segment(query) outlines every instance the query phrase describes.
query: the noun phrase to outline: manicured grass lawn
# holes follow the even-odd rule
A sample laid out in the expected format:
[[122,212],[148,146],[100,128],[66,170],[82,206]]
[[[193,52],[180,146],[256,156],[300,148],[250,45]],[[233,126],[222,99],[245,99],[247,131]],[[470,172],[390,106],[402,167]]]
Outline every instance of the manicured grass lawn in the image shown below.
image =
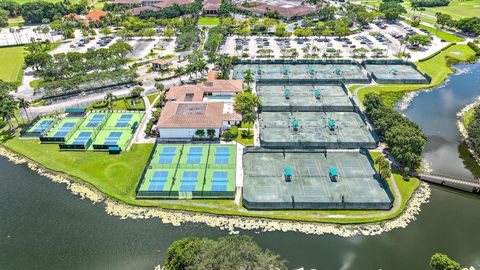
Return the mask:
[[[416,178],[409,177],[409,179],[408,180],[404,180],[403,176],[398,173],[394,171],[392,174],[395,182],[398,188],[402,198],[400,210],[399,208],[400,213],[405,207],[408,200],[411,196],[415,190],[420,184],[420,180]],[[379,152],[370,152],[370,154],[373,160],[374,160],[379,156],[383,154]],[[394,195],[395,199],[397,199],[393,190],[391,190],[393,195]],[[375,165],[376,170],[378,171],[379,169],[377,165]],[[389,186],[391,186],[391,184],[390,180],[388,180]]]
[[220,24],[220,19],[216,17],[200,17],[198,21],[198,25],[203,26],[216,26]]
[[153,102],[157,97],[157,96],[160,94],[156,93],[148,96],[147,97],[151,105],[153,106]]
[[236,139],[237,142],[240,143],[245,146],[252,146],[254,145],[254,141],[253,130],[252,132],[252,136],[249,138],[243,138],[241,132],[240,128],[239,130],[239,133]]
[[[461,61],[467,61],[474,55],[474,51],[467,45],[463,44],[458,44],[451,47],[427,61],[415,63],[420,71],[428,74],[432,79],[432,83],[427,85],[397,84],[387,84],[365,87],[358,91],[359,99],[363,102],[365,95],[370,92],[374,92],[378,93],[384,97],[384,100],[387,105],[392,106],[401,98],[405,92],[434,87],[440,84],[446,79],[448,75],[454,72],[451,68],[448,67],[445,57],[450,57],[455,58]],[[360,86],[352,86],[354,89]]]
[[[432,27],[421,24],[418,27],[426,30],[432,34],[437,36],[439,38],[446,41],[447,42],[460,42],[464,41],[464,38],[457,36],[441,30],[440,29],[432,28]],[[411,24],[411,21],[404,20],[406,23]]]
[[[127,110],[127,106],[124,100],[123,99],[119,99],[112,102],[112,110]],[[86,108],[92,110],[104,110],[108,109],[108,107],[100,108],[94,108],[93,105],[91,105],[86,107]],[[143,99],[139,98],[138,100],[141,104],[140,108],[143,110],[145,110],[145,105]],[[131,99],[127,99],[127,102],[131,101],[129,100]]]
[[240,128],[243,128],[248,129],[248,128],[252,129],[254,124],[253,123],[241,122],[241,124]]
[[38,79],[37,79],[30,81],[30,84],[29,82],[30,87],[35,88],[39,86],[40,82],[41,82],[44,80],[40,78]]
[[134,196],[136,185],[142,173],[150,153],[153,148],[153,144],[144,144],[134,145],[130,151],[123,152],[119,155],[110,155],[104,152],[95,152],[91,151],[79,152],[60,152],[58,145],[51,145],[39,144],[38,140],[21,140],[16,137],[4,143],[6,146],[21,154],[25,155],[37,162],[41,163],[46,167],[52,170],[66,172],[71,175],[83,180],[91,184],[101,191],[108,194],[114,194],[121,198],[127,196]]
[[19,16],[15,18],[9,18],[8,21],[9,27],[22,25],[24,22],[24,21],[22,16]]
[[14,47],[10,47],[0,48],[0,63],[2,63],[0,66],[0,79],[9,82],[19,82],[23,76],[23,71],[22,66],[24,62],[24,46],[16,46]]
[[444,7],[438,7],[426,8],[427,12],[434,14],[438,12],[449,14],[455,19],[458,19],[468,17],[474,17],[474,16],[478,17],[480,13],[480,0],[469,0],[465,1],[451,1],[449,5]]

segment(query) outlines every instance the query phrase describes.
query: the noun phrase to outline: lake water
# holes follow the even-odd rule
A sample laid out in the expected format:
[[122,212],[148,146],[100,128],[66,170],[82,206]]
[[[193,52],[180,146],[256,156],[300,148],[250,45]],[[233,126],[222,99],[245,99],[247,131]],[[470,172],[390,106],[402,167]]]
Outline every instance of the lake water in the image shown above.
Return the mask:
[[[192,236],[215,238],[226,235],[225,231],[198,224],[188,224],[177,227],[163,223],[158,219],[139,220],[127,219],[123,220],[105,213],[103,204],[93,204],[72,194],[61,184],[56,184],[28,169],[27,165],[16,165],[0,156],[0,269],[151,269],[163,261],[166,248],[176,239]],[[430,202],[422,207],[422,211],[417,220],[404,229],[398,229],[376,236],[361,236],[346,238],[330,235],[321,236],[278,232],[258,233],[251,231],[241,231],[240,233],[252,235],[257,243],[278,253],[289,261],[290,266],[323,269],[391,269],[395,270],[416,269],[427,269],[430,256],[436,252],[446,253],[466,266],[480,267],[480,237],[477,232],[480,227],[480,196],[441,188],[434,186]],[[459,66],[462,71],[469,68],[469,72],[451,76],[447,84],[432,91],[420,93],[403,113],[418,123],[429,137],[425,157],[429,161],[434,172],[455,176],[472,177],[472,172],[465,168],[465,163],[471,164],[460,157],[458,133],[455,126],[455,114],[464,106],[480,95],[480,64]]]

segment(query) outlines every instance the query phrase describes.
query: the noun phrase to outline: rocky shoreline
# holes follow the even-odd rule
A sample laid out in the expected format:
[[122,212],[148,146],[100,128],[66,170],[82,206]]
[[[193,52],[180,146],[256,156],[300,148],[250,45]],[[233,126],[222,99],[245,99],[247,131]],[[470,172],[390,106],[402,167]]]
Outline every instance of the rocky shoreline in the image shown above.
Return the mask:
[[475,107],[475,106],[480,105],[480,97],[478,97],[475,101],[467,105],[461,110],[457,114],[457,127],[460,133],[463,140],[466,144],[469,151],[478,164],[480,165],[480,157],[473,149],[473,145],[470,139],[469,138],[467,130],[464,124],[464,123],[463,119],[466,113]]
[[294,221],[287,221],[270,219],[235,216],[218,215],[194,212],[168,210],[157,207],[151,207],[133,206],[108,198],[89,184],[81,182],[66,174],[47,169],[38,163],[12,151],[0,145],[0,155],[5,157],[15,164],[25,164],[31,169],[57,183],[65,184],[70,191],[84,199],[88,199],[94,203],[104,202],[107,213],[124,219],[128,218],[137,219],[158,218],[164,223],[179,226],[184,223],[199,223],[229,231],[231,233],[237,233],[241,230],[252,230],[264,232],[271,231],[296,232],[319,235],[324,234],[331,234],[346,237],[361,235],[376,235],[399,228],[404,228],[418,216],[421,210],[421,205],[428,202],[431,192],[428,184],[422,182],[408,202],[403,213],[393,219],[375,223],[355,224],[346,225],[331,223],[321,223]]

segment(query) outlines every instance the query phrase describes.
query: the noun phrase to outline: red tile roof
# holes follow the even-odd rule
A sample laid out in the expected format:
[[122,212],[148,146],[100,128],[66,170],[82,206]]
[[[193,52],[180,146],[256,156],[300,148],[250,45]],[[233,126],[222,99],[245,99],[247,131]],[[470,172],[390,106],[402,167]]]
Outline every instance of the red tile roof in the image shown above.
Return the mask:
[[96,22],[100,20],[100,17],[105,16],[109,13],[106,12],[101,10],[93,10],[84,17],[88,20],[94,20],[92,21]]
[[257,5],[253,7],[246,7],[241,4],[237,4],[236,7],[240,9],[252,12],[261,14],[265,14],[269,11],[277,11],[281,16],[286,17],[298,17],[307,15],[314,12],[315,8],[307,6],[300,6],[285,7],[277,6],[269,4],[261,3],[257,3]]
[[223,112],[224,102],[213,102],[209,103],[205,102],[167,102],[166,106],[163,109],[160,117],[157,123],[157,128],[200,128],[204,129],[213,128],[221,128],[223,121]]
[[155,59],[150,62],[153,64],[164,65],[169,64],[169,62],[165,60],[161,59]]
[[141,13],[145,11],[155,11],[169,7],[175,4],[180,5],[185,5],[190,4],[194,2],[194,0],[115,0],[115,3],[120,4],[140,4],[143,2],[157,2],[153,4],[154,5],[134,8],[129,10],[132,14],[132,15],[137,16]]
[[193,98],[192,101],[202,101],[205,93],[238,93],[243,91],[243,84],[241,80],[217,80],[214,74],[209,73],[209,78],[205,83],[201,84],[192,85],[174,86],[167,92],[166,97],[167,100],[171,100],[184,101],[187,94],[193,94]]

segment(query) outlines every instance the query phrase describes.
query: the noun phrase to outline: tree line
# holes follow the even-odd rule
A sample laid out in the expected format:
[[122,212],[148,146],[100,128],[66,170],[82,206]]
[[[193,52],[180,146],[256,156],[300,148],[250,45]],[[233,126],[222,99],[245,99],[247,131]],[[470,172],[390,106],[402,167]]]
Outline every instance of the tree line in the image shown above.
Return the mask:
[[[0,0],[0,18],[3,18],[7,12],[9,17],[13,17],[22,16],[26,23],[48,23],[52,21],[57,20],[68,14],[80,14],[87,11],[88,4],[87,1],[83,0],[76,4],[72,4],[67,1],[54,3],[42,1],[33,1],[20,4],[12,0]],[[0,19],[0,23],[4,20]]]
[[9,130],[14,130],[14,119],[17,126],[21,125],[17,116],[17,112],[19,109],[23,110],[28,119],[29,115],[27,109],[31,106],[30,102],[22,98],[16,99],[9,93],[16,90],[17,88],[15,83],[7,82],[0,80],[0,131],[8,125]]
[[112,81],[131,80],[133,75],[122,67],[127,63],[126,55],[134,50],[128,43],[118,42],[107,48],[100,48],[96,50],[90,50],[84,53],[77,52],[59,53],[52,56],[48,53],[48,49],[44,47],[42,43],[33,43],[27,46],[29,54],[25,56],[25,64],[33,69],[37,75],[44,80],[38,86],[48,92],[56,92],[73,88],[75,89],[90,82],[95,83],[101,83],[107,81]]
[[120,69],[127,61],[125,57],[128,53],[132,52],[133,49],[128,43],[118,42],[107,48],[101,48],[94,50],[90,50],[84,53],[77,52],[59,53],[52,56],[47,52],[39,47],[32,47],[31,52],[25,56],[25,64],[35,70],[37,75],[41,76],[46,80],[58,80],[70,78],[82,74],[95,71],[114,70]]
[[474,110],[473,114],[467,125],[467,131],[469,138],[473,145],[473,149],[476,153],[480,155],[480,105],[478,105],[472,110]]
[[414,0],[411,2],[411,6],[414,7],[431,7],[444,6],[448,6],[450,2],[450,0]]
[[454,19],[448,14],[437,12],[436,15],[436,23],[442,27],[446,26],[451,28],[455,28],[467,34],[478,35],[480,34],[480,18],[478,17],[465,18],[457,20]]
[[182,239],[174,241],[166,251],[167,256],[164,262],[164,270],[179,270],[196,269],[200,270],[241,269],[274,269],[278,270],[287,269],[286,261],[281,259],[279,255],[271,251],[263,249],[256,244],[251,237],[245,236],[229,236],[214,240],[203,238],[203,239],[195,237]]
[[394,157],[395,160],[407,168],[414,170],[420,167],[422,158],[422,153],[425,147],[427,139],[418,125],[409,119],[393,109],[386,106],[383,101],[380,95],[375,93],[368,93],[365,97],[364,103],[367,115],[374,125],[379,136],[381,136],[388,146],[390,154]]
[[156,19],[165,18],[171,19],[172,18],[178,18],[187,15],[198,16],[202,8],[201,1],[197,0],[191,4],[183,5],[173,4],[172,6],[162,9],[154,11],[150,10],[151,11],[145,11],[140,13],[139,17],[143,19],[156,18]]

